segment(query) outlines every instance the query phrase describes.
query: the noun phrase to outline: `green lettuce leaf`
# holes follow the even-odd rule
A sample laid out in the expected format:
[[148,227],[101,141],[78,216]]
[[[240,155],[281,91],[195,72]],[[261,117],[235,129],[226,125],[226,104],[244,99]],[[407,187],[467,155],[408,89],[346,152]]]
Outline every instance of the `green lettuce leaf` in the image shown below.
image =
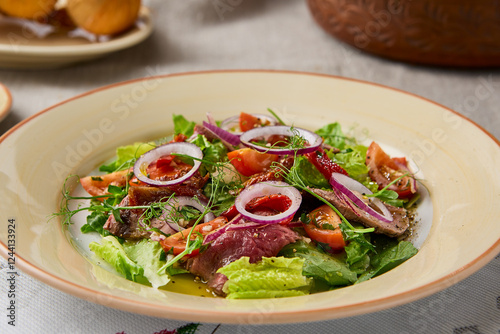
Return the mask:
[[104,229],[103,228],[103,227],[106,222],[108,218],[108,214],[101,212],[95,211],[88,215],[86,219],[87,221],[88,222],[81,227],[81,233],[97,232],[103,236],[107,236],[110,235],[110,232]]
[[365,163],[366,157],[367,147],[362,145],[356,145],[354,146],[348,146],[347,149],[343,150],[339,153],[333,154],[329,154],[329,157],[335,162],[343,167],[348,173],[351,177],[361,182],[368,176],[368,168]]
[[174,113],[173,117],[174,129],[175,134],[183,134],[189,137],[194,134],[194,128],[196,124],[197,123],[189,121],[182,115],[175,115]]
[[340,286],[353,284],[357,278],[357,274],[349,269],[346,263],[321,251],[315,247],[302,241],[301,241],[287,245],[281,250],[279,254],[289,258],[293,258],[298,257],[304,260],[303,270],[302,274],[306,276],[327,284],[330,286]]
[[147,282],[144,276],[144,272],[143,268],[130,259],[126,253],[123,247],[114,236],[109,236],[102,238],[101,243],[93,242],[89,244],[90,250],[110,264],[120,273],[130,280],[137,282],[143,283]]
[[90,250],[114,267],[119,273],[125,276],[129,280],[143,284],[148,284],[148,282],[155,288],[165,285],[171,280],[167,273],[157,274],[158,270],[165,265],[163,250],[158,242],[144,239],[137,243],[132,243],[126,242],[122,245],[115,236],[107,236],[102,239],[101,243],[93,242],[89,244]]
[[106,165],[99,166],[100,171],[109,173],[130,168],[138,157],[156,147],[155,143],[148,143],[139,142],[129,145],[121,146],[116,149],[116,160]]
[[337,122],[333,123],[330,123],[314,132],[324,138],[324,143],[331,146],[343,150],[346,144],[346,135],[342,132],[341,125]]
[[410,242],[393,240],[389,238],[385,238],[377,241],[376,244],[377,253],[370,256],[371,260],[370,268],[360,276],[356,283],[359,283],[367,280],[373,277],[384,273],[396,267],[410,258],[415,255],[418,251]]
[[214,163],[227,161],[227,149],[221,141],[217,140],[211,142],[203,135],[198,134],[194,139],[190,140],[190,142],[198,146],[202,150],[203,154],[203,161],[200,167],[200,174],[205,175],[207,171],[213,173],[215,169]]
[[295,167],[298,176],[303,182],[307,186],[315,188],[332,189],[328,181],[318,169],[311,163],[310,163],[308,159],[303,156],[296,156]]
[[309,280],[301,274],[304,260],[297,258],[289,258],[279,257],[263,258],[261,262],[253,263],[249,263],[249,257],[243,257],[221,268],[217,272],[226,275],[228,279],[223,288],[229,299],[246,298],[268,298],[294,296],[308,294],[309,290]]
[[155,289],[166,284],[170,281],[170,277],[166,273],[159,275],[158,273],[159,269],[165,265],[166,261],[161,261],[163,250],[159,243],[160,242],[144,239],[135,244],[127,243],[124,244],[124,250],[130,259],[143,268],[143,274]]

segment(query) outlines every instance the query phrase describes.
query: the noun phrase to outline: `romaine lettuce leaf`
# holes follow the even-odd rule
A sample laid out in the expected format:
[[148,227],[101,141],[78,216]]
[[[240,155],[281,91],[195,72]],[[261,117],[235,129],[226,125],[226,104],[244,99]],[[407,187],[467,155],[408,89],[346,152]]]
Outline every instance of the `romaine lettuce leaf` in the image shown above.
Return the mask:
[[114,236],[109,236],[102,238],[101,243],[93,242],[89,244],[90,250],[110,264],[120,273],[124,275],[126,278],[135,282],[144,282],[145,280],[143,268],[130,259],[127,255],[123,247]]
[[158,242],[144,239],[137,243],[127,243],[121,244],[115,236],[107,236],[102,239],[101,243],[93,242],[89,244],[90,250],[110,264],[120,273],[124,275],[127,279],[144,284],[150,283],[155,288],[165,285],[170,281],[170,277],[165,273],[160,275],[156,272],[167,262],[161,260],[162,254],[162,249]]
[[243,257],[219,269],[217,272],[226,275],[228,279],[223,288],[229,299],[246,298],[269,298],[304,295],[309,293],[309,281],[306,277],[302,275],[302,271],[304,260],[297,258],[288,258],[280,257],[262,258],[262,261],[255,263],[249,263],[249,257]]
[[167,262],[161,260],[162,256],[163,250],[159,243],[160,242],[144,239],[135,244],[127,243],[124,244],[124,250],[131,260],[143,268],[144,274],[143,274],[151,284],[154,289],[167,284],[171,280],[168,274],[164,273],[160,275],[158,273],[159,269],[163,267]]
[[315,247],[302,241],[301,241],[287,245],[281,250],[279,254],[289,258],[293,258],[298,257],[304,260],[303,275],[314,278],[328,284],[330,286],[336,286],[349,285],[355,282],[357,278],[357,274],[350,270],[346,264],[338,259],[327,254],[321,251]]

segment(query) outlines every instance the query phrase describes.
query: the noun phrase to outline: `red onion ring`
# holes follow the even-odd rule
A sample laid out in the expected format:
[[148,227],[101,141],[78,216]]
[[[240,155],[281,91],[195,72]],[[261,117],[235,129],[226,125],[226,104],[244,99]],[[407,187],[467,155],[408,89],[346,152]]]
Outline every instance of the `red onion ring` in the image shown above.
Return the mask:
[[203,126],[209,130],[216,136],[223,141],[225,141],[230,144],[234,146],[236,146],[240,144],[240,139],[238,135],[229,132],[221,128],[216,125],[203,121]]
[[[241,134],[239,123],[240,115],[235,115],[237,116],[233,116],[226,119],[221,122],[220,127],[225,130],[231,132],[235,134]],[[260,114],[251,114],[252,116],[269,121],[271,126],[278,124],[278,121],[273,117],[268,115]]]
[[[241,143],[248,147],[250,147],[260,152],[283,155],[286,154],[295,154],[293,153],[302,154],[314,151],[322,144],[323,140],[321,137],[313,132],[299,128],[293,128],[289,126],[267,126],[252,129],[245,132],[240,136]],[[307,142],[309,146],[297,149],[273,147],[268,147],[257,145],[251,142],[252,139],[259,137],[267,137],[273,135],[281,135],[290,137],[297,134],[300,135]]]
[[[266,182],[256,183],[244,189],[238,196],[235,201],[235,206],[238,212],[245,218],[251,221],[262,224],[273,224],[278,223],[293,216],[298,210],[302,200],[302,197],[299,191],[295,188],[284,182],[278,181],[268,181]],[[285,211],[276,215],[266,216],[261,216],[248,212],[245,208],[248,203],[253,199],[257,197],[267,196],[274,194],[282,194],[290,198],[292,202],[289,208]]]
[[[185,142],[175,142],[173,143],[165,144],[145,153],[137,159],[134,165],[133,171],[138,180],[150,185],[160,187],[173,185],[181,183],[190,178],[199,168],[201,164],[200,160],[203,156],[201,149],[194,144]],[[150,179],[145,173],[145,171],[150,164],[163,156],[169,155],[174,153],[183,154],[194,158],[194,164],[190,171],[181,177],[173,180],[162,181]]]
[[384,215],[381,215],[369,206],[352,191],[355,191],[362,194],[373,194],[370,190],[357,181],[347,176],[340,173],[333,173],[330,179],[330,183],[334,189],[338,191],[344,195],[366,213],[384,222],[389,223],[393,221],[392,215],[382,201],[377,198],[370,198],[369,201],[378,207]]
[[[202,213],[205,211],[207,203],[198,199],[192,197],[184,196],[180,196],[176,197],[172,197],[166,202],[165,207],[169,206],[171,209],[163,213],[159,218],[162,220],[174,230],[178,232],[184,229],[177,224],[168,219],[168,214],[172,211],[185,206],[189,206],[193,207],[198,210]],[[211,221],[216,218],[212,212],[207,212],[203,218],[204,224]]]

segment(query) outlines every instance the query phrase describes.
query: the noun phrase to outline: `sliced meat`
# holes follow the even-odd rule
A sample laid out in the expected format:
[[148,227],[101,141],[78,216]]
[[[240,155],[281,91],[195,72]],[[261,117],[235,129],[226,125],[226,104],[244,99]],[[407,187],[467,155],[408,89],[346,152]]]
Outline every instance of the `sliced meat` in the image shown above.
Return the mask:
[[[255,174],[249,179],[244,183],[244,188],[254,184],[266,181],[283,181],[283,176],[279,173],[279,170],[273,169],[275,170],[266,171],[261,173]],[[283,156],[277,163],[287,168],[291,168],[294,163],[294,156]]]
[[129,188],[128,195],[130,199],[129,204],[130,206],[147,205],[151,203],[158,202],[163,199],[164,200],[168,198],[175,193],[169,187],[158,187],[138,186],[134,186]]
[[384,234],[393,237],[401,236],[409,227],[409,219],[407,212],[404,208],[400,208],[385,204],[387,208],[392,215],[393,219],[392,223],[387,223],[375,218],[364,211],[357,208],[354,204],[348,205],[332,191],[310,188],[314,193],[325,199],[338,209],[341,214],[348,220],[358,222],[367,227],[374,227],[376,233]]
[[282,181],[283,177],[280,175],[275,172],[277,171],[269,171],[265,172],[262,172],[254,175],[244,183],[244,185],[243,189],[248,187],[251,185],[267,181]]
[[[141,210],[120,210],[120,217],[124,223],[118,222],[112,214],[109,217],[103,228],[108,231],[112,234],[126,239],[140,239],[146,237],[148,233],[145,228],[140,228],[139,223],[139,218],[143,211]],[[121,201],[120,205],[121,207],[130,205],[130,199],[128,195]]]
[[[198,192],[194,187],[190,187],[181,185],[177,188],[179,192],[175,191],[172,187],[161,187],[163,188],[138,186],[130,187],[128,194],[120,204],[121,207],[151,205],[149,204],[168,200],[167,199],[174,193],[179,196],[192,196],[193,193],[203,199],[207,199],[198,188]],[[143,209],[135,209],[131,210],[120,210],[120,217],[124,223],[117,221],[113,215],[110,215],[104,226],[104,228],[114,235],[121,237],[125,239],[131,239],[133,240],[150,237],[151,232],[148,231],[148,226],[142,222],[141,214],[145,213]],[[168,234],[177,233],[163,221],[159,219],[153,219],[149,222],[149,226],[157,228]]]
[[269,257],[276,256],[281,249],[288,244],[297,241],[300,237],[293,231],[287,227],[278,224],[274,224],[261,227],[236,230],[230,231],[223,234],[219,237],[202,253],[196,257],[188,260],[187,267],[190,272],[200,277],[207,282],[210,289],[219,295],[224,295],[222,288],[227,278],[225,275],[215,273],[218,269],[244,256],[248,256],[251,264],[259,261],[264,257]]

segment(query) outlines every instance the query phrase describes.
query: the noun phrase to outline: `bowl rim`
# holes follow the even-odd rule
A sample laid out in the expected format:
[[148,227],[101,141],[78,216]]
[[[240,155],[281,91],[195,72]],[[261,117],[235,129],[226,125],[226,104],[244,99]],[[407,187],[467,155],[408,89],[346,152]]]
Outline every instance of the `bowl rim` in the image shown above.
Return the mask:
[[[453,285],[473,274],[497,256],[500,251],[500,239],[499,239],[479,256],[463,266],[437,280],[430,282],[425,285],[390,296],[340,307],[322,308],[323,312],[335,311],[335,314],[329,314],[328,318],[331,319],[364,314],[389,308],[408,303],[428,296]],[[190,321],[194,320],[186,315],[186,311],[193,311],[178,304],[175,309],[168,309],[168,314],[164,313],[166,306],[137,301],[98,291],[68,281],[50,273],[32,264],[16,254],[16,267],[29,275],[54,288],[85,300],[125,311],[152,316]],[[284,70],[230,69],[228,70],[215,70],[184,72],[165,74],[133,79],[99,87],[62,101],[38,112],[19,122],[0,137],[0,144],[8,137],[20,128],[38,117],[60,106],[73,101],[111,88],[147,80],[213,74],[247,73],[276,74],[313,76],[354,82],[390,90],[410,96],[436,105],[471,123],[494,141],[500,148],[500,141],[478,124],[461,114],[436,102],[412,93],[396,88],[380,84],[352,78],[347,78],[335,75],[311,72]],[[273,311],[273,318],[266,324],[290,323],[289,316],[298,311]],[[327,319],[326,317],[317,315],[318,310],[301,310],[301,318],[292,322],[301,322]],[[197,314],[197,321],[212,323],[221,323],[211,317],[225,313],[214,309],[209,311],[204,309],[203,314]],[[0,255],[7,260],[9,251],[7,245],[0,241]],[[236,316],[223,323],[241,324]],[[114,301],[113,305],[107,305],[110,299]],[[243,315],[248,314],[243,311],[238,311]],[[138,303],[141,307],[137,308]]]

